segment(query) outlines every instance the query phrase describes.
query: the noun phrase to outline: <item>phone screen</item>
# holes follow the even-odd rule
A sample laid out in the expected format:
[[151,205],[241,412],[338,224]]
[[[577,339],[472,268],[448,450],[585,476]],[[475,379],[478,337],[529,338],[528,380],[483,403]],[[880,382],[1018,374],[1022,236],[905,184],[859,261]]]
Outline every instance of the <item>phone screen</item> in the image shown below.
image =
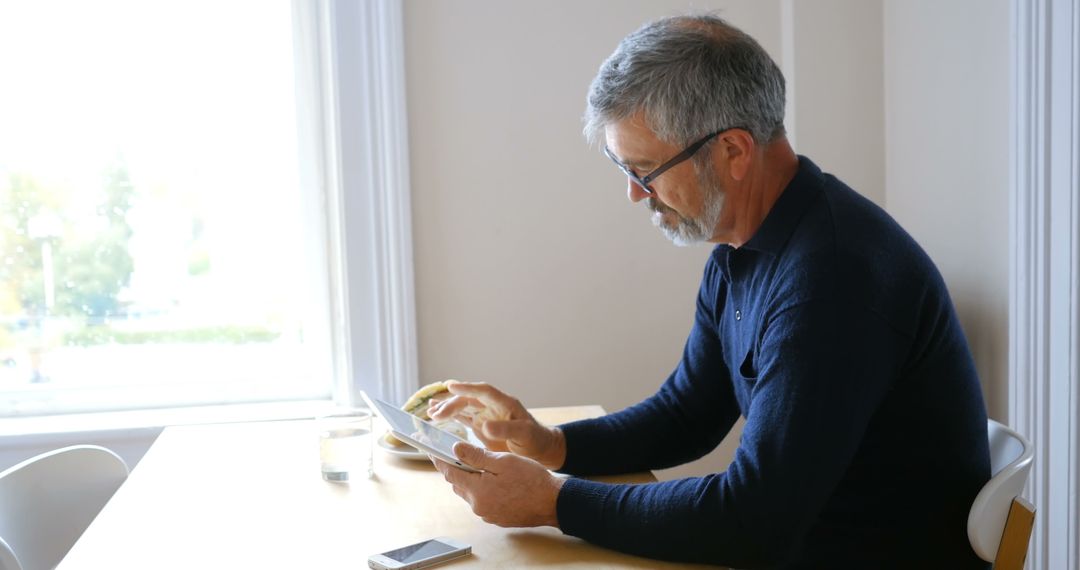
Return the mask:
[[432,539],[421,543],[411,545],[384,553],[382,555],[397,562],[404,563],[412,563],[443,554],[456,550],[455,548],[437,540]]

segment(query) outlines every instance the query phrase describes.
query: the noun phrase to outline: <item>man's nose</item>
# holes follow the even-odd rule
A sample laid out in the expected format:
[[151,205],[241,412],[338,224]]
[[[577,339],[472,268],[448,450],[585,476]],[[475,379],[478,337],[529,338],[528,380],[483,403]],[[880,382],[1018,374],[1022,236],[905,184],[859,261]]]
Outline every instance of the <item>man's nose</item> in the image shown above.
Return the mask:
[[628,185],[627,193],[629,201],[636,203],[650,196],[651,194],[645,191],[639,183],[632,178],[627,177]]

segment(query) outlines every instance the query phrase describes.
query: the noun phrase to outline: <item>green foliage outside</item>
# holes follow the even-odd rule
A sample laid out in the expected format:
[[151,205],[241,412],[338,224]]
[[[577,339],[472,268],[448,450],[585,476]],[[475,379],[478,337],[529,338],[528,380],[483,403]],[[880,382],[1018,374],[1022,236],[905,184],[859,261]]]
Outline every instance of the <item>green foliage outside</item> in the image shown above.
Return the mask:
[[214,327],[180,330],[130,331],[115,330],[107,325],[88,327],[65,334],[63,340],[65,345],[89,346],[114,343],[121,344],[176,343],[221,343],[238,344],[271,342],[281,337],[281,332],[262,327]]
[[[122,160],[106,171],[98,188],[51,187],[25,175],[11,174],[6,182],[0,179],[0,349],[21,344],[34,345],[94,346],[108,344],[193,343],[235,344],[275,342],[282,332],[270,326],[226,326],[161,330],[132,330],[122,320],[128,315],[120,294],[130,283],[135,263],[128,249],[133,232],[127,217],[135,199],[135,189]],[[201,219],[193,219],[193,245],[186,264],[189,276],[207,275],[211,268],[210,254],[199,241],[203,229]],[[51,251],[53,305],[47,308],[46,293],[44,251]],[[45,317],[61,323],[50,340],[40,336]],[[90,191],[98,194],[93,212],[76,209]]]
[[27,177],[12,174],[6,187],[0,187],[0,255],[3,261],[0,265],[0,284],[3,288],[0,294],[6,301],[5,312],[16,309],[23,314],[40,313],[44,308],[41,245],[30,238],[28,221],[56,204],[49,204],[51,197],[39,185]]
[[[127,248],[133,231],[127,221],[127,214],[131,207],[134,190],[125,166],[118,164],[105,173],[96,213],[99,230],[81,233],[65,209],[67,198],[62,193],[44,186],[29,177],[16,174],[10,176],[7,185],[0,186],[0,262],[0,280],[6,290],[0,292],[0,297],[12,298],[21,308],[21,314],[33,318],[49,316],[80,317],[94,323],[111,316],[124,315],[124,308],[119,298],[120,291],[129,284],[134,265]],[[46,307],[43,253],[46,241],[52,252],[55,302],[51,309]],[[49,222],[47,233],[35,235],[34,223],[42,224],[43,220]]]
[[105,228],[86,241],[64,242],[56,260],[56,282],[63,285],[57,287],[55,313],[66,316],[87,316],[93,320],[124,314],[124,308],[117,296],[129,283],[135,265],[127,247],[133,232],[126,217],[132,205],[134,189],[125,167],[117,166],[106,172],[103,199],[95,213],[106,220]]

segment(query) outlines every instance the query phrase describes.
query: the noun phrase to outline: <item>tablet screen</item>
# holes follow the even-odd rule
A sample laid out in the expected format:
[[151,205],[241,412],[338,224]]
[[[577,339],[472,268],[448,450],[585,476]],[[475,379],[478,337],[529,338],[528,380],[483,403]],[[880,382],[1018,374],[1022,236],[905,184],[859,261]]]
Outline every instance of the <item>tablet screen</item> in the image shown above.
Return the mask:
[[401,434],[410,436],[451,458],[456,458],[452,448],[456,442],[465,440],[437,427],[432,424],[381,400],[372,397],[372,401],[380,414],[390,426],[392,430]]

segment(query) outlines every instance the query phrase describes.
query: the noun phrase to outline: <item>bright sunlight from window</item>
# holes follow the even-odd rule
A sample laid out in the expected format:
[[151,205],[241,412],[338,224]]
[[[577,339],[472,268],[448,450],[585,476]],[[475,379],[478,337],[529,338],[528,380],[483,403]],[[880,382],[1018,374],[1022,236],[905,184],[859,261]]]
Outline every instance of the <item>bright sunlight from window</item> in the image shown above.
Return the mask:
[[0,5],[0,287],[0,415],[8,415],[321,397],[331,391],[321,304],[327,295],[310,275],[313,239],[301,213],[320,198],[303,192],[299,180],[296,91],[291,4],[286,0],[152,2],[99,0],[92,2],[5,2]]

